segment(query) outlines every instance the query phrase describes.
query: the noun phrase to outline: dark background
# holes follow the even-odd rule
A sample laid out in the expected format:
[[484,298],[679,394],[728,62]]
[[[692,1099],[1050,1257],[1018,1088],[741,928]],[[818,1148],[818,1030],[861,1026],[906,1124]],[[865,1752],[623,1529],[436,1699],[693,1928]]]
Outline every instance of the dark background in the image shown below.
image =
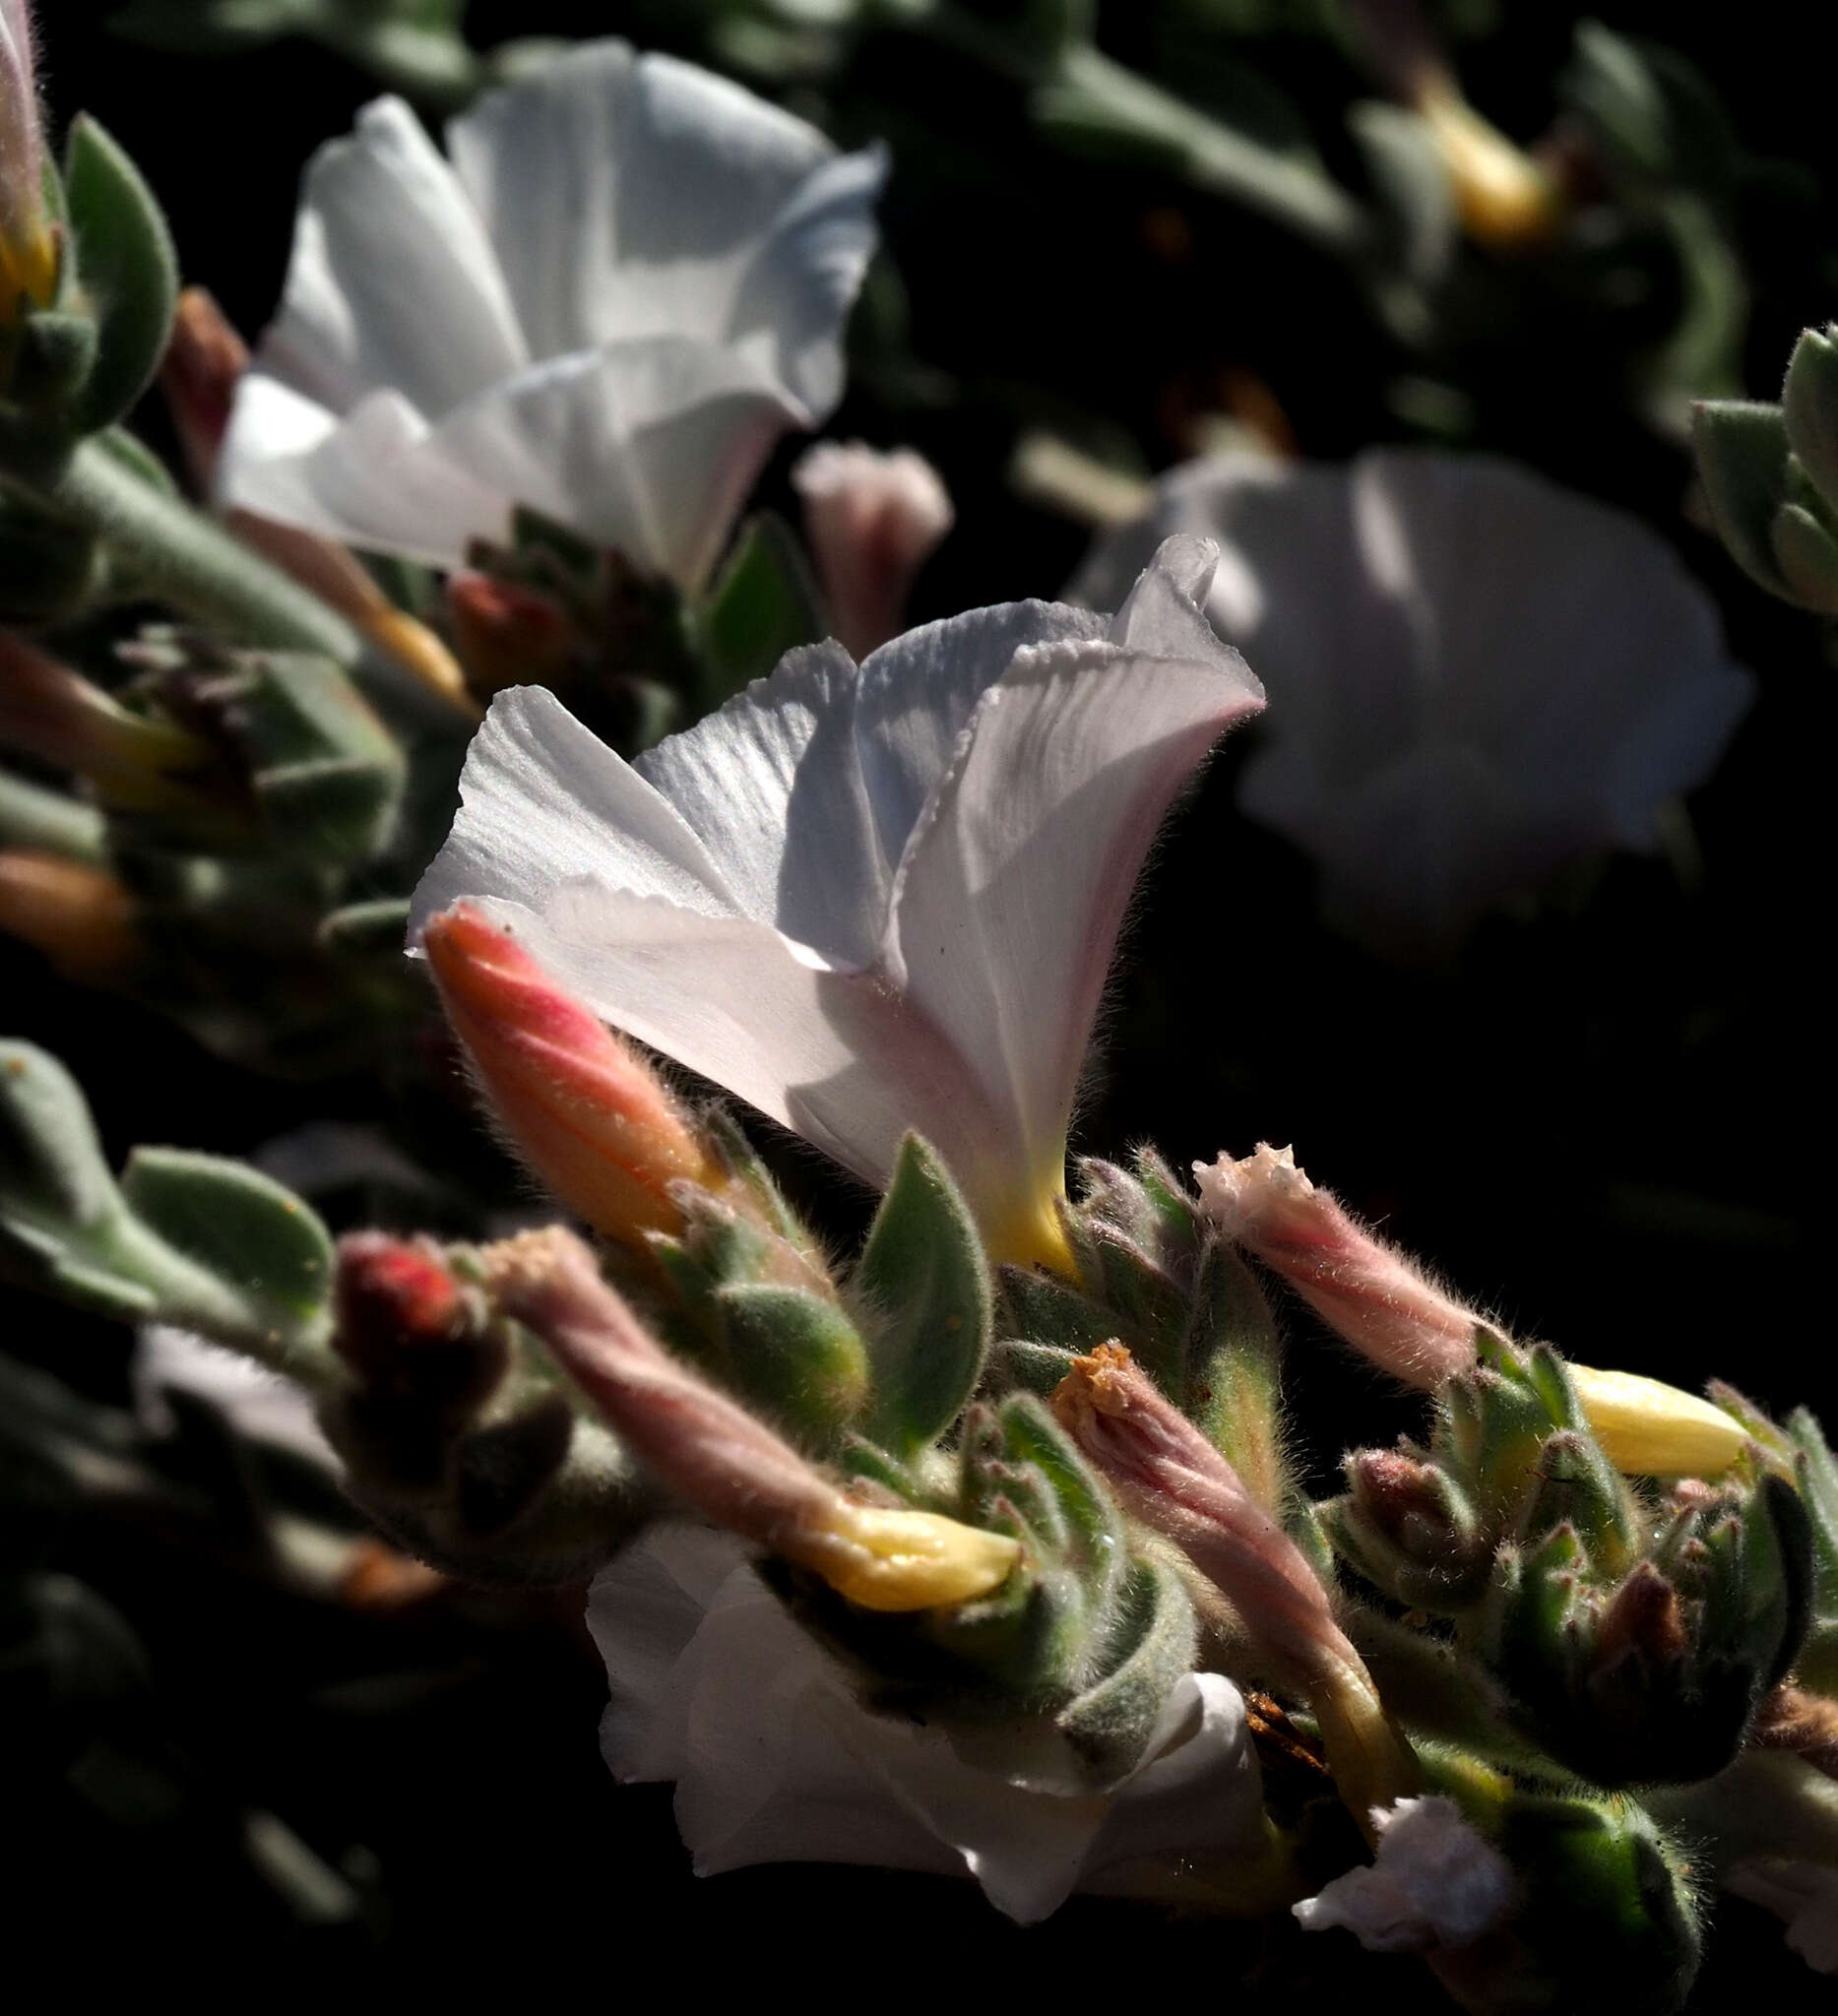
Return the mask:
[[[1315,929],[1306,863],[1232,814],[1229,754],[1168,834],[1128,940],[1077,1146],[1105,1154],[1153,1138],[1175,1164],[1271,1138],[1469,1294],[1588,1361],[1655,1372],[1688,1387],[1721,1373],[1767,1406],[1833,1408],[1824,1157],[1830,678],[1814,621],[1766,600],[1682,515],[1688,463],[1603,384],[1589,326],[1553,316],[1471,361],[1477,440],[1647,516],[1720,598],[1736,654],[1758,671],[1762,697],[1692,810],[1702,868],[1617,858],[1485,925],[1445,968],[1400,971]],[[589,1992],[629,1992],[644,1962],[694,1992],[735,1970],[787,1988],[807,1967],[852,1999],[936,1967],[944,1993],[1131,1985],[1152,1994],[1187,1973],[1225,1994],[1328,1996],[1352,1942],[1188,1926],[1083,1901],[1030,1935],[1006,1927],[966,1887],[849,1871],[765,1870],[693,1883],[662,1791],[612,1788],[594,1745],[603,1681],[563,1617],[461,1604],[408,1620],[323,1614],[129,1532],[78,1522],[32,1536],[41,1563],[101,1589],[140,1634],[154,1678],[142,1715],[183,1799],[139,1821],[69,1794],[60,1774],[101,1724],[81,1702],[51,1708],[20,1837],[31,1865],[15,1935],[79,1974],[130,1960],[168,1981],[287,1995],[324,1968],[345,1984],[514,1967],[534,1980],[588,1971]],[[951,384],[941,402],[918,407],[858,383],[826,432],[919,445],[948,476],[960,526],[922,581],[917,617],[1059,589],[1083,550],[1079,531],[1015,501],[1003,474],[1017,428],[1069,413],[1112,427],[1154,469],[1182,458],[1181,415],[1230,370],[1261,378],[1309,456],[1411,437],[1387,392],[1408,367],[1336,269],[1256,219],[1145,171],[1071,160],[1031,139],[1006,88],[901,37],[864,54],[836,137],[889,133],[897,161],[882,226],[913,304],[912,349]],[[208,62],[148,51],[102,32],[105,5],[41,5],[44,86],[56,125],[87,107],[127,146],[167,207],[184,267],[252,335],[272,312],[287,252],[298,167],[377,88],[346,62],[298,40]],[[1667,40],[1711,76],[1742,141],[1798,171],[1759,182],[1742,238],[1756,300],[1745,364],[1750,393],[1772,394],[1796,331],[1834,313],[1829,70],[1797,42],[1806,10],[1778,4],[1729,11],[1604,5],[1611,28]],[[150,1011],[63,986],[31,954],[0,944],[0,1024],[60,1052],[91,1093],[112,1153],[145,1139],[242,1153],[302,1118],[375,1116],[375,1081],[277,1085],[216,1062]],[[1461,53],[1469,96],[1515,137],[1543,132],[1577,11],[1540,5]],[[1350,1440],[1387,1440],[1415,1412],[1297,1321],[1291,1375],[1319,1488]],[[315,1930],[240,1858],[233,1815],[273,1808],[369,1900],[359,1921]],[[0,1303],[8,1347],[101,1398],[120,1397],[122,1338],[15,1295]],[[694,9],[538,5],[474,7],[471,39],[613,31],[695,54]],[[1335,165],[1344,104],[1370,90],[1327,44],[1281,34],[1246,46],[1302,102]],[[1781,1955],[1774,1923],[1732,1900],[1694,2007],[1723,2008],[1739,1966],[1758,1966],[1789,2007],[1813,2005],[1814,1978]],[[1106,39],[1133,60],[1152,10],[1110,6]],[[1363,1992],[1428,1985],[1410,1963],[1362,1962]]]

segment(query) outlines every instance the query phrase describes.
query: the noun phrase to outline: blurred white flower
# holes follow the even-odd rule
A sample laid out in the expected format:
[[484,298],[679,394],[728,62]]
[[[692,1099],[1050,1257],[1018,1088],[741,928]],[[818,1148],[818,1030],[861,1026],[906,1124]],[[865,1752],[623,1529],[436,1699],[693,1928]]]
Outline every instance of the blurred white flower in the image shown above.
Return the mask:
[[1454,1800],[1438,1796],[1403,1798],[1371,1814],[1379,1839],[1376,1862],[1352,1869],[1328,1883],[1317,1896],[1296,1903],[1291,1910],[1306,1930],[1347,1927],[1372,1952],[1420,1951],[1468,1944],[1503,1923],[1518,1904],[1518,1884],[1508,1863],[1462,1815]]
[[691,588],[704,578],[774,442],[789,429],[814,427],[841,397],[841,328],[876,240],[870,210],[886,171],[879,149],[841,157],[818,131],[720,78],[610,39],[585,43],[540,71],[485,97],[448,127],[449,165],[402,100],[383,97],[362,109],[354,136],[323,147],[308,167],[282,310],[239,386],[219,474],[222,502],[360,546],[452,566],[475,537],[506,539],[512,506],[526,505]]
[[1238,1689],[1218,1673],[1190,1674],[1176,1684],[1138,1766],[1105,1792],[1052,1789],[966,1763],[939,1730],[866,1711],[845,1676],[757,1579],[732,1537],[689,1527],[665,1527],[600,1572],[590,1596],[588,1622],[607,1667],[613,1696],[602,1725],[602,1754],[622,1782],[674,1780],[676,1822],[701,1875],[773,1860],[849,1862],[974,1876],[995,1907],[1024,1924],[1046,1918],[1076,1889],[1109,1887],[1119,1864],[1216,1850],[1256,1852],[1263,1841],[1260,1776]]
[[1218,538],[1224,555],[1206,607],[1222,634],[1253,658],[1272,697],[1265,738],[1243,773],[1241,807],[1315,856],[1329,914],[1363,937],[1408,951],[1444,945],[1500,897],[1531,887],[1564,860],[1599,847],[1654,850],[1662,804],[1705,779],[1752,698],[1752,677],[1728,658],[1714,605],[1664,541],[1636,520],[1500,460],[1428,451],[1371,450],[1345,467],[1285,465],[1242,454],[1190,464],[1162,479],[1149,517],[1101,540],[1073,585],[1079,599],[1109,607],[1158,539],[1179,530]]
[[1723,1875],[1724,1887],[1775,1914],[1786,1922],[1786,1942],[1813,1971],[1838,1975],[1838,1867],[1779,1858],[1761,1858],[1739,1862]]
[[835,635],[857,660],[900,633],[910,592],[921,566],[949,531],[955,519],[950,497],[936,470],[913,449],[880,452],[858,441],[844,444],[825,440],[808,449],[793,468],[791,479],[804,501],[805,530],[830,605]]
[[302,1387],[238,1353],[224,1349],[179,1327],[154,1323],[140,1326],[129,1373],[136,1418],[145,1431],[164,1435],[176,1426],[169,1396],[175,1392],[211,1404],[242,1437],[287,1451],[332,1473],[343,1469],[318,1425],[310,1398]]
[[722,710],[627,766],[540,688],[501,692],[469,753],[454,831],[415,892],[412,929],[460,899],[477,900],[555,979],[611,1023],[738,1095],[873,1183],[885,1182],[904,1133],[917,1128],[942,1154],[1000,1258],[1069,1262],[1057,1212],[1072,1101],[1115,938],[1139,868],[1165,810],[1224,730],[1261,706],[1261,688],[1200,614],[1215,549],[1186,537],[1165,544],[1113,619],[1040,601],[987,608],[910,632],[856,665],[836,643],[800,650]]

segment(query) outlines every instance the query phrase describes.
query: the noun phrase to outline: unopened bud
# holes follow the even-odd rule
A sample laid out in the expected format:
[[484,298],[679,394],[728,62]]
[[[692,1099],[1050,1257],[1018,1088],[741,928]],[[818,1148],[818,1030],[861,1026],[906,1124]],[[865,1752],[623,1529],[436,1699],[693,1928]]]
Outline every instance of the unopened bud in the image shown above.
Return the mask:
[[478,571],[459,571],[450,576],[445,587],[448,622],[458,654],[474,691],[486,696],[517,683],[557,685],[586,645],[571,617],[551,596]]
[[84,677],[16,634],[0,631],[0,741],[53,767],[77,773],[92,781],[110,804],[124,810],[178,810],[194,803],[194,795],[180,780],[214,761],[212,746],[178,724],[133,712]]
[[1452,76],[1445,73],[1429,81],[1414,103],[1436,147],[1449,179],[1462,227],[1477,244],[1499,250],[1520,250],[1544,244],[1555,234],[1561,214],[1556,188],[1540,164],[1486,120],[1466,101]]
[[1305,1694],[1321,1728],[1330,1765],[1342,1796],[1363,1827],[1371,1812],[1416,1790],[1419,1774],[1409,1746],[1389,1723],[1364,1664],[1334,1618],[1329,1595],[1296,1544],[1246,1490],[1227,1460],[1132,1361],[1126,1349],[1111,1343],[1079,1359],[1052,1396],[1053,1413],[1134,1517],[1169,1540],[1229,1599],[1277,1675]]
[[191,285],[179,293],[158,380],[189,470],[199,490],[208,495],[214,489],[220,449],[229,420],[236,385],[249,363],[249,348],[208,289]]
[[109,872],[56,855],[21,850],[0,850],[0,930],[36,947],[70,979],[84,985],[108,985],[122,981],[132,971],[142,952],[135,902],[126,887]]
[[660,1081],[636,1051],[545,974],[509,933],[473,906],[460,903],[426,925],[422,941],[448,1018],[497,1117],[543,1183],[596,1229],[642,1250],[645,1232],[681,1230],[685,1220],[670,1187],[681,1181],[714,1190],[725,1181],[720,1165]]
[[45,308],[55,296],[59,267],[59,235],[44,204],[44,150],[35,80],[32,33],[28,0],[0,0],[0,329],[16,327],[26,307]]
[[848,1600],[876,1610],[907,1611],[968,1602],[1000,1586],[1020,1557],[1017,1542],[934,1514],[865,1505],[852,1498],[764,1424],[663,1351],[602,1276],[582,1241],[557,1227],[505,1241],[481,1255],[487,1287],[498,1306],[535,1332],[613,1429],[662,1482],[714,1522],[819,1575]]
[[507,1349],[502,1339],[484,1330],[434,1241],[423,1237],[405,1240],[381,1231],[348,1233],[339,1243],[335,1291],[335,1350],[356,1375],[365,1394],[386,1405],[411,1407],[446,1419],[475,1410],[496,1386],[507,1366]]
[[1652,1378],[1620,1371],[1602,1371],[1571,1363],[1569,1376],[1602,1449],[1612,1463],[1624,1474],[1663,1477],[1715,1477],[1739,1459],[1749,1437],[1740,1421],[1711,1403]]
[[1411,1561],[1454,1571],[1469,1564],[1480,1549],[1479,1526],[1471,1508],[1461,1502],[1450,1480],[1436,1466],[1391,1450],[1363,1450],[1347,1459],[1347,1473],[1358,1509],[1379,1534]]
[[1314,1185],[1297,1165],[1293,1150],[1260,1145],[1251,1157],[1236,1161],[1223,1155],[1212,1165],[1194,1164],[1203,1208],[1221,1231],[1283,1277],[1337,1333],[1395,1377],[1430,1391],[1474,1362],[1474,1334],[1483,1317],[1442,1291],[1411,1262],[1357,1224],[1332,1195]]
[[903,631],[907,600],[920,569],[955,522],[950,497],[938,472],[913,449],[880,452],[856,441],[849,443],[821,442],[808,449],[792,470],[792,480],[804,502],[805,531],[827,595],[838,640],[858,660]]
[[1651,1667],[1670,1667],[1681,1661],[1691,1646],[1680,1596],[1670,1581],[1649,1560],[1636,1563],[1603,1611],[1595,1641],[1595,1666],[1605,1671],[1625,1661],[1635,1658]]

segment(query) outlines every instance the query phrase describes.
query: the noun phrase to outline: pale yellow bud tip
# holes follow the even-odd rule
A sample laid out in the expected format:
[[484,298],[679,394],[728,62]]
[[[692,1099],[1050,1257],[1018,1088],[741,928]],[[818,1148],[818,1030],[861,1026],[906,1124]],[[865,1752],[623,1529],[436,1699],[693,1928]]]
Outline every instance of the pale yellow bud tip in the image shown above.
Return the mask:
[[842,1597],[865,1608],[896,1613],[960,1604],[989,1594],[1009,1576],[1021,1551],[1016,1541],[928,1512],[866,1506],[839,1496],[827,1510],[821,1525],[811,1524],[779,1544],[778,1552],[822,1576]]
[[1448,174],[1462,227],[1475,242],[1504,251],[1545,243],[1554,234],[1561,217],[1556,190],[1538,163],[1477,113],[1446,82],[1424,90],[1417,108],[1427,126]]
[[1598,1370],[1572,1363],[1568,1369],[1577,1397],[1607,1457],[1623,1474],[1663,1477],[1712,1477],[1729,1468],[1740,1455],[1748,1437],[1741,1422],[1711,1403],[1651,1378],[1620,1371]]
[[475,721],[481,718],[481,711],[470,690],[461,667],[442,640],[417,618],[387,603],[372,610],[359,619],[360,625],[376,644],[421,683]]

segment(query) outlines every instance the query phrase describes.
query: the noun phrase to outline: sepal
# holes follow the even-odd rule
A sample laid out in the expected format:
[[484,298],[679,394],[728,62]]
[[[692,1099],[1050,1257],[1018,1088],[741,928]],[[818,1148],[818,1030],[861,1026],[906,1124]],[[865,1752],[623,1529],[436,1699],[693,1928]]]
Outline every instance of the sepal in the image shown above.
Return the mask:
[[151,381],[165,347],[178,292],[177,261],[159,204],[126,153],[89,114],[79,114],[72,124],[64,163],[64,197],[74,241],[82,304],[95,320],[95,353],[73,415],[76,433],[92,434],[124,417]]

